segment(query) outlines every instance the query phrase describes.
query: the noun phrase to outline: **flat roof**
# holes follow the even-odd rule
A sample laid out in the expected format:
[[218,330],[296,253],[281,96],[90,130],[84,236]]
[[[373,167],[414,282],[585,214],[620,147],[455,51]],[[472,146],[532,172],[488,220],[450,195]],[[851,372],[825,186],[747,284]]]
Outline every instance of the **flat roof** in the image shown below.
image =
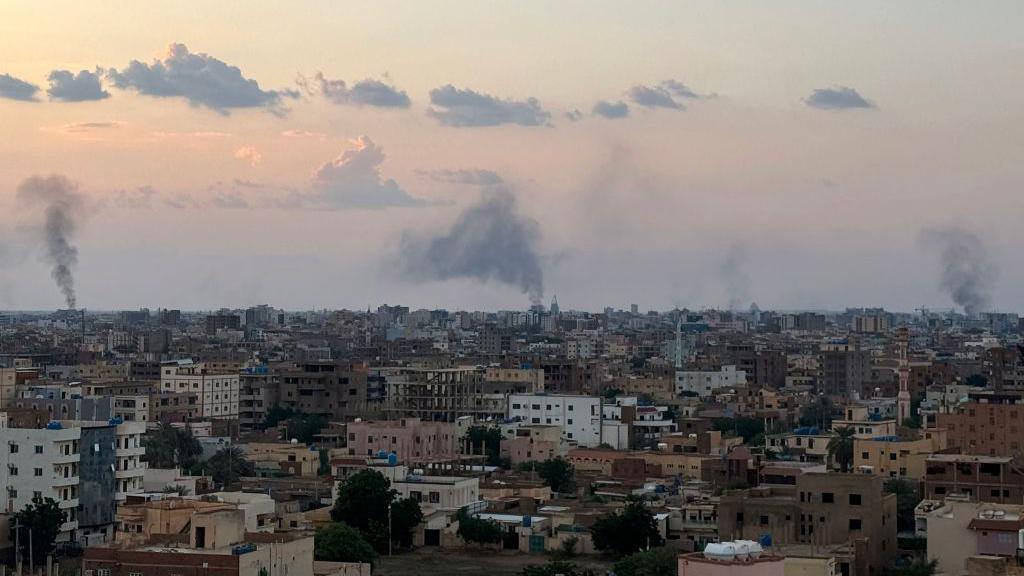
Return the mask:
[[1007,463],[1011,462],[1012,458],[1007,456],[994,456],[980,455],[958,454],[933,454],[927,457],[926,461],[955,462],[995,463]]

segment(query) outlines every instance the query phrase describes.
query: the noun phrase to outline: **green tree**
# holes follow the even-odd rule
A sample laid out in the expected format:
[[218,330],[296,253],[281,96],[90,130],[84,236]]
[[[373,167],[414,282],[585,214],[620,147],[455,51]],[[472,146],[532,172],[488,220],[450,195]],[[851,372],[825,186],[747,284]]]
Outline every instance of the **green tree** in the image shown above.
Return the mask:
[[823,430],[831,427],[833,412],[833,402],[826,396],[819,396],[816,400],[807,405],[803,410],[798,423],[802,426],[816,426]]
[[218,451],[206,461],[204,468],[212,477],[216,483],[226,487],[237,482],[242,476],[252,476],[254,472],[254,464],[243,458],[243,451],[238,446],[227,446]]
[[402,546],[411,546],[413,532],[422,520],[422,513],[418,503],[411,499],[396,500],[397,492],[391,488],[389,480],[379,472],[369,469],[364,469],[352,475],[340,486],[331,515],[334,522],[343,522],[357,529],[370,544],[380,552],[387,550],[389,536],[387,528],[390,506],[391,522],[390,539]]
[[502,531],[500,526],[496,523],[492,521],[476,518],[466,513],[465,509],[461,509],[458,514],[459,527],[456,534],[467,543],[488,544],[497,543],[502,540]]
[[734,418],[715,418],[712,422],[713,429],[724,432],[734,432],[736,436],[741,436],[746,444],[750,444],[754,437],[765,432],[764,423],[762,419],[744,416]]
[[885,481],[884,488],[887,493],[895,494],[897,498],[897,527],[898,531],[914,531],[916,523],[915,520],[915,508],[921,502],[922,498],[919,488],[912,482],[905,479],[897,478],[893,478]]
[[575,563],[553,560],[545,564],[537,564],[524,567],[520,574],[522,576],[597,576],[593,570],[579,567]]
[[151,468],[181,468],[186,469],[195,464],[202,453],[202,446],[194,436],[188,426],[177,428],[166,422],[162,422],[156,429],[146,434],[143,438],[143,445],[146,449],[146,459]]
[[614,571],[617,576],[676,576],[678,569],[678,551],[667,547],[660,547],[634,553],[619,560],[614,567]]
[[619,388],[608,388],[602,394],[605,399],[611,400],[620,395],[624,392]]
[[966,385],[977,387],[986,387],[988,381],[987,377],[979,373],[975,373],[970,375],[966,377],[965,382]]
[[286,435],[288,440],[295,439],[300,443],[309,445],[315,441],[315,437],[328,424],[327,419],[322,416],[302,413],[298,413],[288,418],[286,429]]
[[552,490],[554,492],[571,492],[575,486],[575,473],[574,468],[568,461],[561,457],[557,457],[539,463],[536,467],[537,473]]
[[59,508],[59,504],[52,498],[43,498],[37,494],[26,507],[12,515],[9,520],[12,541],[14,537],[15,526],[18,526],[21,534],[19,539],[21,555],[27,560],[30,551],[28,534],[31,530],[31,554],[37,566],[44,563],[47,556],[54,550],[56,539],[60,531],[60,526],[65,520],[65,513]]
[[281,422],[287,420],[299,412],[289,407],[274,406],[267,410],[263,424],[264,429],[268,428],[272,428],[276,426]]
[[467,436],[472,454],[486,454],[488,465],[497,466],[501,465],[500,451],[501,433],[499,429],[495,427],[471,426],[467,431]]
[[661,546],[663,542],[653,515],[639,499],[630,499],[623,510],[607,514],[601,517],[592,525],[591,532],[595,548],[622,557],[650,547]]
[[828,454],[830,459],[839,464],[841,472],[849,472],[852,466],[854,457],[854,451],[855,431],[852,427],[844,426],[835,430],[827,445]]
[[344,523],[330,523],[316,530],[314,542],[314,548],[315,560],[335,562],[352,562],[373,563],[376,559],[377,555],[374,549],[362,536],[359,531]]

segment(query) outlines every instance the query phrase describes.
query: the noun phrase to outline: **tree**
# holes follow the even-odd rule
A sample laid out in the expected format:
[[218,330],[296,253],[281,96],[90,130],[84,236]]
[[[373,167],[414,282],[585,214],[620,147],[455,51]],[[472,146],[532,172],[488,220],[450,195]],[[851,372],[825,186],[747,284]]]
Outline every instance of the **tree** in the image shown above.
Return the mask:
[[618,561],[614,567],[614,571],[617,576],[676,576],[678,569],[678,551],[667,547],[658,547],[632,554]]
[[539,475],[544,481],[551,488],[553,492],[569,492],[574,488],[575,482],[575,473],[574,468],[568,461],[561,457],[547,460],[538,464],[536,469]]
[[146,458],[151,468],[188,468],[194,464],[202,453],[202,446],[188,427],[177,428],[166,422],[162,422],[158,428],[146,434],[143,439],[143,444],[146,449]]
[[630,499],[624,509],[618,513],[612,512],[601,517],[592,525],[591,532],[595,548],[599,550],[612,553],[618,556],[625,556],[653,546],[661,546],[663,542],[652,513],[637,499]]
[[327,419],[322,416],[310,414],[305,414],[300,412],[288,418],[286,429],[287,440],[296,439],[300,443],[309,445],[315,441],[315,437],[328,424]]
[[289,407],[274,406],[267,410],[263,424],[264,429],[276,427],[281,422],[289,419],[297,413],[295,410]]
[[765,432],[764,423],[762,419],[750,417],[742,416],[735,418],[715,418],[712,422],[713,429],[719,431],[734,431],[736,435],[743,438],[745,443],[750,444],[754,437]]
[[854,457],[854,443],[855,431],[852,427],[844,426],[835,430],[827,445],[829,458],[838,463],[842,472],[849,472],[852,466]]
[[562,541],[559,552],[560,557],[568,559],[575,556],[577,552],[576,549],[579,543],[579,538],[576,536],[572,536]]
[[467,436],[472,454],[486,454],[488,465],[499,466],[502,464],[500,454],[500,443],[502,439],[501,433],[499,429],[495,427],[487,427],[486,426],[471,426],[467,431]]
[[23,558],[28,558],[30,550],[28,534],[31,530],[31,556],[38,566],[45,562],[45,558],[54,550],[56,538],[60,532],[60,526],[65,522],[65,513],[59,508],[59,504],[52,498],[43,498],[39,495],[33,497],[32,502],[20,511],[12,515],[9,521],[12,541],[14,537],[15,526],[19,527],[21,534],[19,538],[20,550]]
[[884,488],[887,493],[895,494],[897,498],[897,531],[914,531],[916,523],[915,520],[915,509],[922,499],[921,493],[915,484],[905,479],[897,478],[893,478],[885,481]]
[[623,390],[616,388],[608,388],[602,394],[605,399],[611,400],[620,395],[623,394]]
[[217,452],[207,460],[204,466],[216,483],[226,486],[236,483],[242,476],[251,476],[254,472],[254,464],[244,459],[242,449],[236,446],[227,446]]
[[884,576],[934,576],[937,572],[938,559],[928,561],[917,560],[910,564],[905,566],[883,571]]
[[316,530],[314,542],[314,548],[315,560],[335,562],[352,562],[373,563],[377,556],[374,549],[362,536],[359,531],[344,523],[330,523]]
[[826,429],[831,426],[833,410],[833,405],[831,400],[826,396],[819,396],[815,401],[807,405],[804,409],[799,420],[800,426],[816,426],[822,429]]
[[521,576],[597,576],[593,570],[578,567],[575,563],[553,560],[545,564],[541,564],[526,566],[520,573]]
[[[340,486],[331,515],[334,522],[343,522],[357,529],[368,542],[379,552],[387,550],[389,535],[392,541],[404,546],[410,546],[412,541],[412,533],[422,520],[422,514],[418,502],[409,498],[396,501],[397,491],[390,487],[390,481],[379,472],[369,469],[364,469],[352,475]],[[389,507],[391,516],[391,534],[387,534]]]
[[975,373],[970,375],[966,377],[965,382],[966,385],[977,387],[986,387],[988,381],[987,377],[979,373]]
[[459,524],[457,535],[468,543],[476,543],[481,545],[501,542],[502,537],[502,531],[500,526],[496,523],[492,521],[480,519],[469,515],[464,508],[459,510],[458,517]]
[[178,484],[168,485],[163,488],[162,492],[166,494],[175,494],[183,497],[189,495],[191,491],[188,487]]

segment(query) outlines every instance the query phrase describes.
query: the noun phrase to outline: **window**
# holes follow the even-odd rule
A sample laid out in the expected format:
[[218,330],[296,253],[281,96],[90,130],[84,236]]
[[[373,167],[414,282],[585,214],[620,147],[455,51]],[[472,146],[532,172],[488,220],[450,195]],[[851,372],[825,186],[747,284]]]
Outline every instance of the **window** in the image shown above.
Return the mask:
[[[34,476],[37,477],[42,477],[43,475],[43,469],[39,467],[35,467],[37,468],[34,468]],[[66,467],[65,470],[67,470]]]
[[741,524],[744,520],[744,514],[741,512],[737,512],[736,515],[736,522]]
[[869,453],[867,452],[862,452],[861,457],[862,459],[867,460],[869,457]]
[[13,476],[17,476],[18,474],[18,468],[13,466],[9,466],[9,475]]
[[769,517],[766,515],[761,515],[759,519],[759,523],[763,526],[767,526],[769,522]]
[[517,403],[513,403],[512,408],[515,410],[519,410],[521,407],[521,405]]
[[891,453],[889,456],[889,458],[891,461],[895,461],[897,459],[897,455],[895,453]]
[[429,502],[432,503],[439,503],[440,501],[440,493],[436,491],[431,491],[429,494]]
[[834,494],[829,492],[823,492],[822,495],[822,502],[825,503],[834,503]]
[[851,518],[848,524],[849,530],[861,530],[862,524],[861,519]]
[[38,445],[34,447],[35,449],[35,454],[42,454],[43,452],[43,447],[42,445]]
[[10,453],[15,454],[13,453],[18,453],[19,449],[19,445],[17,444],[13,444],[13,443],[9,445],[10,451]]
[[855,494],[851,493],[849,496],[849,504],[852,506],[857,506],[861,505],[861,494]]
[[409,497],[416,502],[422,502],[422,493],[419,491],[410,491],[410,495]]

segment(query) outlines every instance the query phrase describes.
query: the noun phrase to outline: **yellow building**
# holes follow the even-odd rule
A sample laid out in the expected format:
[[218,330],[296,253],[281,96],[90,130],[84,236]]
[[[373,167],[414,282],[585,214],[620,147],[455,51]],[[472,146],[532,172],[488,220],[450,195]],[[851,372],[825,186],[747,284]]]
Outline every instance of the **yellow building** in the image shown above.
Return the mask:
[[871,474],[886,477],[897,477],[915,480],[924,480],[927,458],[934,453],[946,448],[945,433],[941,430],[928,430],[921,438],[910,440],[901,440],[894,437],[862,438],[854,439],[854,471],[858,473]]

